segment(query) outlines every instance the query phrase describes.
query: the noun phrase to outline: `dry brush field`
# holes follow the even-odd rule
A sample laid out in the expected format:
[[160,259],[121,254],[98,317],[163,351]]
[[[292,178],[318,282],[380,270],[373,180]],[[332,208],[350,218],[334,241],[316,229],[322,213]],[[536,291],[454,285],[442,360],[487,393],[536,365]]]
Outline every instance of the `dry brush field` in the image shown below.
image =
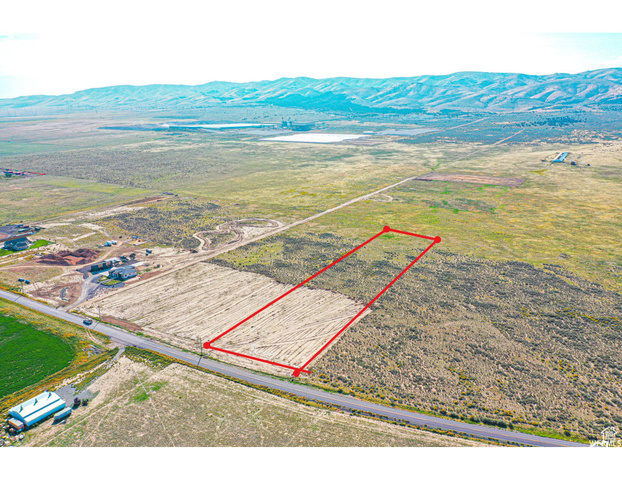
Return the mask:
[[46,425],[28,433],[25,441],[28,446],[64,446],[135,447],[154,446],[211,447],[310,446],[482,446],[480,442],[445,436],[303,405],[181,365],[149,361],[135,353],[125,355],[112,368],[87,388],[95,397],[87,407],[76,409],[65,425]]
[[[201,343],[212,339],[289,290],[293,285],[280,283],[261,275],[237,271],[233,269],[205,263],[197,263],[186,268],[145,281],[85,304],[83,308],[91,314],[97,314],[99,306],[103,315],[132,322],[140,326],[145,333],[191,350],[198,351]],[[216,347],[293,366],[301,366],[344,325],[362,309],[363,305],[340,294],[323,290],[301,287],[214,343]],[[253,368],[288,373],[267,365],[212,351],[215,356]]]
[[[441,243],[391,288],[374,306],[374,311],[351,328],[314,366],[314,375],[303,377],[313,383],[369,398],[403,404],[453,417],[529,428],[535,426],[569,432],[584,438],[599,432],[600,425],[622,421],[622,358],[619,347],[622,336],[622,296],[570,273],[560,266],[551,264],[540,270],[524,262],[497,262],[453,254]],[[328,233],[296,235],[290,232],[249,245],[214,260],[219,264],[263,274],[282,282],[297,282],[319,258],[330,259],[336,250],[350,246],[347,239]],[[338,291],[362,303],[366,302],[398,273],[403,265],[417,253],[410,243],[400,244],[401,238],[381,238],[377,241],[315,279],[312,287]]]
[[[201,241],[193,235],[234,219],[254,217],[278,219],[287,224],[409,176],[431,173],[446,180],[472,175],[526,179],[517,188],[452,182],[413,182],[387,192],[382,201],[360,202],[286,234],[261,241],[219,257],[213,264],[247,272],[237,274],[222,302],[202,289],[207,282],[217,292],[223,285],[204,265],[138,284],[102,300],[103,312],[136,321],[144,331],[190,349],[239,320],[237,310],[251,312],[379,230],[383,225],[443,237],[443,242],[376,304],[373,312],[355,325],[315,365],[311,382],[366,397],[403,404],[458,418],[551,429],[586,438],[612,423],[622,424],[621,296],[622,290],[622,210],[621,141],[584,130],[559,131],[542,127],[490,125],[487,120],[474,126],[405,139],[380,137],[378,145],[269,145],[246,135],[164,135],[149,132],[97,135],[101,142],[81,150],[92,139],[75,137],[70,154],[26,142],[27,151],[5,161],[7,167],[41,169],[56,176],[5,188],[6,212],[21,211],[27,198],[26,220],[64,211],[70,194],[77,194],[76,202],[88,206],[170,189],[182,197],[147,208],[99,220],[112,234],[145,236],[164,244],[196,249]],[[323,302],[338,298],[345,316],[345,295],[353,307],[370,299],[417,254],[412,243],[386,237],[318,278],[305,293],[303,314],[313,318],[317,291]],[[272,315],[261,324],[262,344],[250,324],[229,340],[248,343],[240,347],[266,355],[303,356],[293,327]],[[275,280],[242,297],[245,274],[258,274]],[[568,151],[581,166],[548,164],[558,151]],[[295,342],[278,346],[273,325]],[[502,144],[494,144],[521,128],[521,134]],[[218,322],[204,313],[220,311]],[[332,328],[328,318],[322,328]]]

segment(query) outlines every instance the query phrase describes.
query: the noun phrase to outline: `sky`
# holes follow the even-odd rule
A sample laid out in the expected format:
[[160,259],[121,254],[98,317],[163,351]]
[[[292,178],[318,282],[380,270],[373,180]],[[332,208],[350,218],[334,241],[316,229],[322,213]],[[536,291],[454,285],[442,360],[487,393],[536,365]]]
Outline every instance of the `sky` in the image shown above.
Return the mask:
[[320,78],[343,76],[374,78],[452,73],[458,71],[518,72],[531,74],[572,73],[602,68],[622,67],[622,33],[605,33],[619,31],[622,8],[609,0],[569,1],[525,0],[515,3],[485,0],[429,2],[386,0],[315,0],[311,2],[273,0],[167,1],[108,0],[104,2],[31,0],[26,2],[6,2],[0,9],[0,98],[40,94],[63,94],[89,88],[126,84],[139,85],[159,83],[200,84],[216,80],[239,82],[301,76]]

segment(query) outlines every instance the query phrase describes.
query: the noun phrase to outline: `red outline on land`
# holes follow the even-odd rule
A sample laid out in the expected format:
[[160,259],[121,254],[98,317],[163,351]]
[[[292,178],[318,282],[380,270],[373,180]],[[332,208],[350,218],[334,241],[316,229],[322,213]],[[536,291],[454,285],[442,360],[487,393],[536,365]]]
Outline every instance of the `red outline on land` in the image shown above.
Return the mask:
[[[305,280],[239,322],[208,342],[204,343],[204,348],[234,355],[253,360],[292,370],[293,370],[292,376],[298,377],[302,373],[312,373],[304,369],[334,341],[398,280],[402,276],[433,247],[433,245],[441,241],[440,236],[433,237],[392,229],[386,225],[380,232],[358,246]],[[291,366],[256,357],[251,356],[236,352],[215,347],[210,344],[223,337],[258,314],[305,284],[344,259],[385,233],[391,232],[411,236],[433,241],[403,270],[385,287],[355,316],[345,325],[304,364],[300,367]]]

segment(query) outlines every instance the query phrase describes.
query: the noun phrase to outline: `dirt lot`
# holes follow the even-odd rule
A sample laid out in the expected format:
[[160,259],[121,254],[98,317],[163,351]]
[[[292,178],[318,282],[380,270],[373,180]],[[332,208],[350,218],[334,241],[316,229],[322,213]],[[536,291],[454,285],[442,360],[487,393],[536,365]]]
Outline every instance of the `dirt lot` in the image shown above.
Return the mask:
[[175,446],[193,447],[202,446],[478,446],[482,443],[439,435],[306,406],[205,373],[177,364],[155,366],[135,358],[122,358],[105,374],[87,388],[97,394],[88,407],[79,407],[64,424],[52,425],[48,422],[27,433],[25,444],[31,446],[97,446],[101,447],[158,446],[166,447]]
[[[258,274],[241,272],[212,264],[199,263],[189,267],[130,286],[114,294],[96,299],[83,307],[86,312],[96,315],[98,306],[104,315],[135,323],[147,334],[195,351],[200,348],[200,343],[212,339],[290,289],[292,285],[282,284]],[[293,366],[301,366],[348,321],[362,309],[363,305],[337,293],[302,287],[259,314],[215,343],[217,347]],[[220,353],[221,358],[255,368],[265,368],[263,364]]]
[[52,265],[71,266],[88,264],[95,261],[99,255],[98,251],[90,249],[78,249],[74,251],[66,250],[60,251],[57,253],[52,253],[45,255],[38,260],[37,262]]

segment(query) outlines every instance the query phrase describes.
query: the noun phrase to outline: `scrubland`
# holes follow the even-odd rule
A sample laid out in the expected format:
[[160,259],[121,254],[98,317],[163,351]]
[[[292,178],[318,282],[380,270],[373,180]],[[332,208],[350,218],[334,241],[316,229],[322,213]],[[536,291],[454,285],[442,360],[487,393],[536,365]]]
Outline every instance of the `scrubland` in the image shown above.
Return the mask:
[[[314,374],[302,380],[383,402],[390,402],[453,417],[584,438],[598,434],[603,426],[622,422],[620,327],[622,296],[622,174],[622,142],[613,132],[598,132],[588,126],[535,126],[525,123],[525,114],[511,128],[491,120],[445,131],[474,118],[429,122],[441,131],[410,138],[378,136],[369,142],[322,145],[261,142],[251,134],[123,132],[79,130],[66,143],[48,151],[24,134],[19,149],[1,159],[7,166],[34,170],[36,165],[55,175],[6,188],[10,205],[15,213],[19,197],[34,199],[24,211],[26,218],[44,218],[64,208],[65,190],[45,196],[42,192],[76,181],[77,203],[85,207],[169,190],[180,196],[139,210],[122,212],[97,221],[113,234],[149,236],[159,243],[197,249],[201,241],[195,235],[236,219],[258,217],[289,224],[404,178],[429,173],[525,178],[519,187],[415,181],[277,235],[224,254],[213,261],[217,266],[260,275],[283,285],[296,284],[386,226],[443,238],[442,242],[382,298],[367,316],[351,328],[313,367]],[[424,246],[411,238],[385,235],[310,284],[310,288],[347,297],[352,304],[365,303],[398,273]],[[166,298],[161,312],[155,312],[154,304],[140,307],[153,310],[143,328],[153,322],[178,337],[182,328],[189,347],[201,335],[200,318],[176,326],[174,314],[165,320],[167,308],[189,317]],[[179,277],[162,277],[161,281],[186,299],[196,283],[213,281],[192,270],[186,278],[180,269]],[[128,288],[102,300],[113,302],[115,311],[140,319]],[[568,151],[577,165],[547,163],[560,151]],[[339,124],[357,132],[370,128],[368,121]],[[202,314],[209,316],[215,305],[205,299]],[[45,141],[59,144],[62,134]]]

